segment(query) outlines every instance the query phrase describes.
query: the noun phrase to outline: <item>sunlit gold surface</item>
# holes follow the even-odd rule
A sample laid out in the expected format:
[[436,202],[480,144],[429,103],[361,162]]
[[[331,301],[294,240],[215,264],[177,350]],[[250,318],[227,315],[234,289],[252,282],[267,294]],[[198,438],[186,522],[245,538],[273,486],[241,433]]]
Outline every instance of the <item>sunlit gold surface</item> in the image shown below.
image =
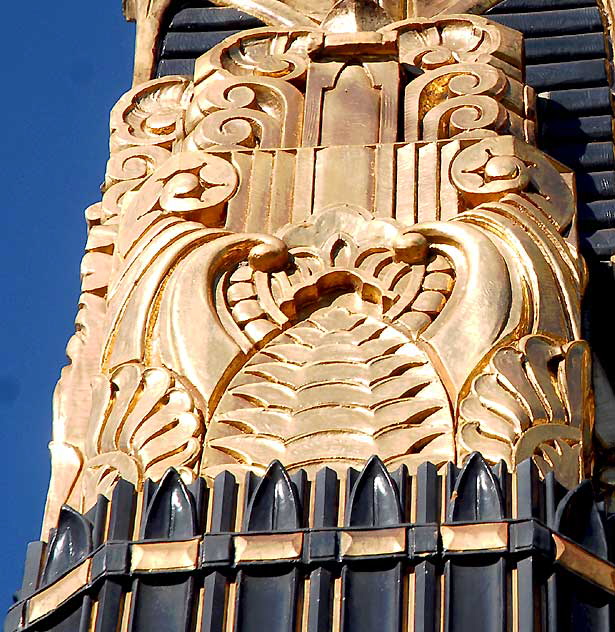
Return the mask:
[[55,609],[77,592],[87,585],[90,577],[91,560],[88,559],[72,570],[59,580],[44,590],[32,597],[29,601],[26,616],[26,623],[28,624],[36,620]]
[[[120,476],[141,489],[145,479],[159,480],[168,467],[176,467],[187,482],[224,471],[261,473],[276,458],[291,471],[359,467],[374,453],[390,467],[462,461],[477,449],[492,463],[504,460],[512,470],[524,459],[533,458],[543,475],[550,471],[569,488],[591,467],[592,402],[589,347],[580,337],[580,306],[585,270],[577,252],[574,182],[571,173],[534,147],[534,94],[523,83],[521,34],[476,16],[414,17],[386,25],[400,10],[342,0],[319,26],[311,17],[294,26],[255,29],[228,38],[197,60],[195,78],[169,77],[142,83],[119,101],[111,115],[111,149],[102,202],[87,210],[90,231],[82,268],[83,288],[76,334],[69,345],[71,361],[56,389],[52,476],[45,526],[52,526],[63,501],[86,511],[100,494],[109,495]],[[248,539],[240,555],[261,555]]]
[[131,548],[131,572],[141,572],[167,570],[192,570],[197,567],[200,539],[194,539],[185,541],[161,542],[152,542],[133,544]]
[[399,553],[403,553],[406,548],[406,531],[404,527],[397,529],[390,529],[366,531],[348,531],[340,533],[340,546],[339,554],[343,557],[347,557],[373,555],[387,555]]
[[615,594],[615,566],[592,555],[586,550],[570,541],[563,538],[553,533],[556,550],[556,561],[563,567],[602,588],[612,594]]
[[483,524],[447,525],[441,527],[442,545],[445,551],[458,552],[465,551],[498,550],[506,549],[508,545],[508,525],[505,523],[481,523]]
[[235,556],[235,563],[239,563],[247,561],[269,561],[283,559],[298,559],[301,555],[303,543],[303,534],[299,533],[294,534],[256,535],[250,535],[238,536],[234,538]]

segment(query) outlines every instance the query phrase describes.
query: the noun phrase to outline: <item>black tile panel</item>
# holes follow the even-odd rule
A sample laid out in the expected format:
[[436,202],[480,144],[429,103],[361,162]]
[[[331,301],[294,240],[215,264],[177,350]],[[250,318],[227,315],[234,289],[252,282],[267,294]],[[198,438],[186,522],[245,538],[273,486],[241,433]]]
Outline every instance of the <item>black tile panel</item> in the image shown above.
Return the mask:
[[207,30],[211,31],[220,30],[232,30],[236,31],[259,27],[263,24],[257,19],[247,14],[235,9],[209,6],[210,7],[188,7],[177,12],[172,18],[169,27],[169,31],[200,31]]
[[526,69],[526,82],[538,92],[545,90],[554,90],[567,88],[598,87],[607,83],[607,71],[605,59],[588,60],[530,65]]
[[[522,13],[510,13],[494,15],[494,20],[508,27],[521,31],[527,37],[540,37],[558,35],[579,34],[593,32],[602,32],[603,27],[599,10],[594,6],[592,7],[539,11],[534,11]],[[557,2],[552,2],[551,7],[559,6]]]
[[534,38],[527,38],[525,43],[526,64],[551,62],[572,61],[605,57],[606,53],[604,36],[602,32],[584,34]]

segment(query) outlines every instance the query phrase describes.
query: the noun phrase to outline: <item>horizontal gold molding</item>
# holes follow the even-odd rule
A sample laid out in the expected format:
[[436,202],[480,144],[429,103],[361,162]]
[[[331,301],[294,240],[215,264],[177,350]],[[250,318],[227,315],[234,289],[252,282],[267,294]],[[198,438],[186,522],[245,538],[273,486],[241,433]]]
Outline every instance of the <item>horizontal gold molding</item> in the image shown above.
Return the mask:
[[67,574],[45,589],[32,597],[28,603],[26,619],[26,623],[30,624],[60,606],[72,596],[81,590],[90,581],[91,559],[87,559]]
[[[172,571],[191,571],[199,569],[199,553],[203,537],[197,537],[190,540],[130,543],[131,556],[130,573],[150,573]],[[301,531],[288,533],[254,534],[237,534],[233,536],[234,552],[234,564],[258,562],[292,561],[301,559],[305,534]],[[444,553],[507,551],[509,542],[509,522],[493,522],[439,526]],[[575,574],[610,593],[615,595],[615,565],[596,556],[586,549],[551,531],[551,536],[555,545],[555,562],[562,568]],[[339,557],[346,558],[401,554],[406,552],[407,529],[413,525],[369,530],[339,530]],[[92,560],[88,558],[72,570],[30,598],[25,609],[25,625],[29,625],[50,613],[90,585]]]
[[192,570],[197,569],[200,538],[185,541],[140,543],[132,545],[131,566],[131,572],[145,572],[170,570]]
[[442,541],[445,551],[459,552],[508,549],[508,523],[480,523],[478,524],[468,524],[452,526],[441,526],[441,533]]
[[401,528],[372,530],[368,531],[348,531],[340,533],[340,555],[343,557],[364,556],[403,553],[406,548],[406,528]]
[[615,566],[599,558],[580,546],[554,533],[552,536],[555,543],[556,551],[555,560],[563,567],[611,593],[615,595]]
[[244,535],[235,537],[235,563],[254,561],[292,560],[300,558],[303,544],[303,533],[291,533],[287,534],[255,535]]

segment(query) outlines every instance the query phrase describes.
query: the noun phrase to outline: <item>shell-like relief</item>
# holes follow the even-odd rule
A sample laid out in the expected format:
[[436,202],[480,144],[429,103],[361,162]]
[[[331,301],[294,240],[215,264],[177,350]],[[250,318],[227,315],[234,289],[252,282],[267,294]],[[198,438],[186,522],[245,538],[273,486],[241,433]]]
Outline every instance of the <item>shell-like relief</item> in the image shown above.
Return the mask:
[[182,129],[181,121],[192,97],[192,83],[186,77],[171,76],[153,80],[140,85],[123,96],[114,107],[111,113],[111,152],[127,147],[159,146],[170,150]]
[[265,271],[250,258],[248,265],[240,265],[226,274],[223,282],[225,302],[219,305],[220,317],[246,354],[255,346],[260,347],[311,311],[334,300],[357,313],[365,313],[393,324],[413,340],[423,333],[443,309],[454,287],[455,277],[452,264],[446,257],[431,249],[427,238],[417,232],[403,233],[403,228],[391,220],[376,220],[361,210],[348,207],[337,207],[323,211],[314,221],[290,227],[280,232],[281,243],[288,251],[288,261],[279,271]]
[[108,495],[120,477],[139,487],[145,479],[159,480],[169,467],[174,467],[189,481],[194,477],[192,469],[200,453],[203,428],[202,418],[190,394],[170,371],[163,368],[147,368],[134,364],[127,364],[116,369],[110,378],[100,374],[93,380],[93,405],[90,420],[90,439],[82,485],[83,498],[86,506],[94,502],[98,494]]
[[228,387],[209,426],[203,462],[203,473],[211,477],[223,469],[236,470],[248,469],[262,473],[273,459],[278,459],[291,471],[300,467],[312,471],[324,465],[342,470],[350,466],[360,466],[375,453],[391,468],[406,463],[412,470],[423,461],[441,463],[454,458],[451,412],[447,395],[426,353],[405,334],[376,317],[355,313],[346,307],[337,306],[334,299],[332,305],[317,310],[265,345],[237,374]]
[[522,338],[518,343],[498,349],[492,357],[488,368],[473,380],[470,393],[460,404],[457,437],[458,458],[460,462],[473,451],[479,451],[491,462],[505,460],[512,468],[527,458],[533,458],[543,474],[552,469],[560,481],[568,486],[576,484],[580,475],[579,460],[583,434],[591,431],[592,404],[589,348],[585,341],[575,341],[562,345],[546,336],[530,335]]

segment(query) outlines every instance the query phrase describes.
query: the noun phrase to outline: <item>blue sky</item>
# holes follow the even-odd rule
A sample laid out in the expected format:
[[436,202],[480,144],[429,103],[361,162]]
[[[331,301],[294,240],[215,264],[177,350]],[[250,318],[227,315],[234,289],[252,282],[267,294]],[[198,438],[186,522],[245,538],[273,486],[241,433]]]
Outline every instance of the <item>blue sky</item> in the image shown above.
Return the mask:
[[72,332],[79,289],[79,264],[85,241],[84,208],[98,200],[107,157],[109,109],[131,85],[134,26],[125,22],[121,12],[121,0],[59,0],[31,3],[4,3],[2,103],[3,117],[3,150],[1,154],[2,246],[0,250],[0,283],[4,294],[0,302],[0,447],[1,453],[0,490],[0,621],[11,602],[11,595],[20,584],[27,543],[38,538],[49,473],[48,443],[51,436],[51,403],[53,387],[65,362],[65,345]]

